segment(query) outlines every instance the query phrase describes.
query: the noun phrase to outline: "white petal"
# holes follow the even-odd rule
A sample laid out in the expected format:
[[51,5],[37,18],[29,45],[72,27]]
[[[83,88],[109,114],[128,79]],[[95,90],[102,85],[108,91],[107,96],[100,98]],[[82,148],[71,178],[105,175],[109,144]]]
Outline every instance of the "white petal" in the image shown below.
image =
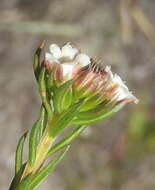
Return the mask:
[[125,99],[131,99],[136,103],[138,103],[138,99],[131,93],[133,92],[130,92],[128,88],[124,83],[120,77],[116,74],[115,74],[113,78],[113,82],[118,85],[118,98],[117,100],[119,101]]
[[119,95],[117,100],[120,101],[118,100],[129,99],[133,100],[133,102],[137,103],[140,101],[131,93],[133,92],[130,92],[127,88],[121,87],[118,89],[118,95]]
[[45,53],[45,58],[48,62],[49,60],[49,63],[59,63],[59,62],[53,55],[49,53]]
[[118,92],[119,98],[118,96],[118,101],[126,98],[130,98],[132,94],[132,93],[129,92],[128,88],[124,83],[120,77],[119,77],[116,73],[113,77],[112,81],[113,83],[118,85]]
[[82,54],[78,54],[76,57],[75,62],[76,60],[78,64],[79,63],[81,66],[85,66],[89,64],[90,64],[90,59],[88,55],[84,54],[80,53]]
[[110,79],[114,78],[113,77],[113,74],[111,70],[111,66],[106,66],[105,68],[105,72],[107,72]]
[[118,85],[123,87],[127,89],[128,91],[128,88],[122,80],[119,75],[115,74],[113,78],[113,82],[118,84]]
[[76,48],[74,48],[70,45],[64,45],[62,48],[62,52],[61,57],[66,57],[70,59],[73,59],[78,52],[78,49]]
[[67,64],[62,64],[63,70],[63,76],[68,78],[69,80],[72,76],[75,65],[74,64],[66,63]]
[[59,59],[61,55],[61,50],[59,46],[55,44],[51,44],[49,47],[51,53],[55,58]]
[[118,95],[118,101],[121,100],[128,98],[126,99],[132,98],[133,98],[133,97],[132,93],[127,90],[129,89],[122,87],[124,86],[120,86],[118,89],[118,93],[119,97]]

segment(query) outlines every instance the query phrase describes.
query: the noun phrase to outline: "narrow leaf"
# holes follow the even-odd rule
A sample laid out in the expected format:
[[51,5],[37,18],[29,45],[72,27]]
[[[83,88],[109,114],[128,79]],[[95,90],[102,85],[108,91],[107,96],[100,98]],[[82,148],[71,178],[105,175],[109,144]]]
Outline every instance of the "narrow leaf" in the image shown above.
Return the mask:
[[38,134],[40,126],[40,120],[37,120],[33,126],[31,130],[29,141],[29,163],[31,167],[35,161],[36,157],[37,144],[39,143],[37,143],[38,139]]
[[70,86],[65,92],[63,96],[62,97],[62,102],[60,103],[61,107],[61,109],[62,111],[68,109],[69,105],[70,106],[72,102],[72,87]]
[[83,104],[83,101],[80,101],[76,103],[68,108],[67,110],[60,114],[56,116],[55,117],[52,122],[52,127],[50,129],[50,133],[53,138],[57,136],[64,128],[68,126],[77,114],[78,113],[80,109]]
[[40,56],[43,48],[44,48],[45,44],[45,41],[43,41],[39,47],[37,49],[35,53],[34,58],[33,67],[35,76],[38,81],[38,77],[40,69],[41,64],[40,60]]
[[17,190],[29,190],[29,185],[32,179],[32,174],[30,174],[24,178],[19,185],[18,184]]
[[44,66],[42,66],[41,71],[39,75],[39,79],[38,83],[39,81],[39,86],[40,92],[42,92],[46,91],[45,78],[45,71],[46,71]]
[[24,144],[27,134],[27,132],[25,133],[24,134],[20,139],[17,146],[15,160],[15,174],[16,174],[21,170],[22,166],[23,154],[23,150]]
[[105,105],[108,101],[107,100],[103,100],[99,95],[100,94],[97,94],[93,96],[87,100],[81,109],[82,112],[87,111],[93,109],[100,104],[103,104],[103,101]]
[[44,132],[46,126],[47,120],[47,113],[44,107],[44,106],[41,107],[40,120],[40,124],[38,132],[38,140],[40,140]]
[[58,143],[53,146],[49,151],[47,156],[50,156],[54,153],[58,151],[68,145],[77,137],[78,137],[87,126],[80,126],[78,127],[68,136],[62,140]]
[[39,85],[39,89],[40,95],[42,99],[43,104],[46,110],[51,117],[53,113],[52,114],[52,110],[50,104],[50,100],[49,102],[46,90],[45,75],[46,72],[45,67],[42,67],[39,75],[39,83],[38,81]]
[[16,188],[20,182],[20,180],[26,165],[26,164],[27,163],[23,164],[21,168],[17,174],[15,175],[11,183],[9,190],[13,190],[16,189]]
[[67,147],[61,154],[56,157],[57,158],[53,160],[39,172],[38,172],[34,178],[31,182],[29,186],[29,190],[36,189],[37,186],[41,183],[42,183],[42,182],[45,178],[49,176],[49,175],[55,168],[62,159],[63,158],[65,154],[68,150],[69,147]]
[[77,125],[88,125],[98,122],[102,120],[104,120],[110,117],[116,112],[120,109],[120,106],[106,106],[108,107],[104,107],[99,109],[93,109],[93,110],[81,113],[72,121],[72,124]]

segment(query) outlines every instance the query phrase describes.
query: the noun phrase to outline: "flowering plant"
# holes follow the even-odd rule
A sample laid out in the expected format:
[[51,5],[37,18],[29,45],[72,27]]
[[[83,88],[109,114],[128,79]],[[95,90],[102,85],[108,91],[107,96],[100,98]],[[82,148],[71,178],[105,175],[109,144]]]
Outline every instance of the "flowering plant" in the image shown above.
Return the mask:
[[[131,93],[118,75],[111,72],[111,68],[108,66],[104,67],[102,63],[95,58],[91,58],[69,43],[65,44],[62,48],[55,44],[49,45],[50,53],[45,54],[43,61],[40,60],[41,52],[44,46],[43,42],[35,53],[33,66],[35,75],[39,90],[40,95],[42,102],[40,114],[38,119],[34,124],[29,135],[29,142],[28,161],[23,164],[23,148],[27,133],[22,136],[19,141],[16,152],[15,167],[15,176],[10,186],[10,190],[33,190],[53,171],[55,167],[63,157],[67,151],[71,143],[87,126],[105,119],[112,115],[129,102],[138,102],[137,98]],[[72,133],[56,144],[53,143],[56,139],[65,129],[73,124],[76,127]],[[58,156],[47,164],[44,163],[49,157],[60,150],[62,151]]]

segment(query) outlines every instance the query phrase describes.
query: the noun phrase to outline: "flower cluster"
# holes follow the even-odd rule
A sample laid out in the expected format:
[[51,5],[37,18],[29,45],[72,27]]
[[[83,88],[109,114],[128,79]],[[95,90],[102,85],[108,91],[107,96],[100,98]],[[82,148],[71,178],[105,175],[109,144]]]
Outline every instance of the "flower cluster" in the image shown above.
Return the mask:
[[[51,53],[46,53],[44,62],[46,70],[48,71],[50,77],[52,77],[55,82],[55,87],[59,89],[66,84],[70,84],[66,89],[65,91],[61,92],[61,97],[58,104],[62,111],[72,105],[83,98],[84,102],[75,118],[72,121],[73,124],[90,124],[103,119],[105,115],[110,115],[115,112],[128,102],[132,102],[137,103],[138,99],[132,94],[122,80],[117,74],[113,74],[111,70],[110,66],[104,66],[102,62],[94,58],[91,58],[87,55],[83,53],[78,49],[73,46],[69,42],[61,48],[55,44],[50,45],[49,49]],[[56,93],[52,93],[53,95],[52,99],[55,100],[57,95]],[[65,101],[70,102],[64,104]]]
[[50,53],[46,53],[45,56],[45,61],[47,68],[51,70],[55,68],[55,80],[60,80],[63,82],[72,79],[76,80],[75,84],[82,88],[83,87],[87,87],[87,90],[90,89],[95,92],[97,92],[108,99],[114,100],[118,101],[133,102],[137,103],[138,101],[136,97],[129,91],[127,86],[124,83],[120,77],[116,74],[112,74],[110,66],[106,66],[104,69],[102,63],[98,63],[96,59],[90,59],[88,55],[85,54],[80,52],[81,51],[76,48],[71,46],[69,42],[61,48],[57,45],[55,44],[50,45],[49,50],[50,48]]

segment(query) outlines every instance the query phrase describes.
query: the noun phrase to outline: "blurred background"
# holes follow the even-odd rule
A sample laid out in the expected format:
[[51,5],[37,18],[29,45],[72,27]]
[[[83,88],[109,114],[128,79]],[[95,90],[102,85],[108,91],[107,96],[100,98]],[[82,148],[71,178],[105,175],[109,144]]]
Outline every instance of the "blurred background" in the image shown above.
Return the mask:
[[40,101],[37,92],[37,86],[33,75],[32,66],[33,57],[35,50],[42,40],[46,40],[46,51],[51,43],[57,43],[61,45],[69,41],[73,43],[91,56],[95,55],[101,57],[104,61],[105,65],[111,65],[113,71],[118,73],[127,83],[129,87],[140,100],[138,105],[131,104],[127,106],[110,119],[104,122],[93,126],[87,130],[73,144],[68,154],[55,171],[39,188],[39,190],[115,190],[155,190],[155,82],[155,0],[43,0],[0,0],[0,111],[0,190],[7,190],[14,174],[14,159],[16,146],[19,138],[26,130],[30,129],[36,119],[39,112]]

